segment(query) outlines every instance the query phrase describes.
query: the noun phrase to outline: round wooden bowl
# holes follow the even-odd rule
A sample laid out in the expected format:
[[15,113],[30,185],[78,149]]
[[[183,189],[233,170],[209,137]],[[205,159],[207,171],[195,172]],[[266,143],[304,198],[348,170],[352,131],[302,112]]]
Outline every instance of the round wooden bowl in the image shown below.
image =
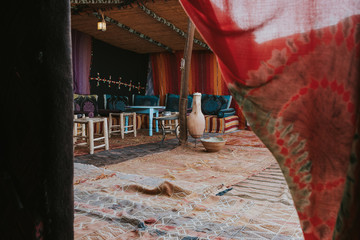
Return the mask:
[[227,141],[222,138],[223,137],[211,137],[209,138],[204,138],[200,139],[207,152],[216,152],[222,149]]

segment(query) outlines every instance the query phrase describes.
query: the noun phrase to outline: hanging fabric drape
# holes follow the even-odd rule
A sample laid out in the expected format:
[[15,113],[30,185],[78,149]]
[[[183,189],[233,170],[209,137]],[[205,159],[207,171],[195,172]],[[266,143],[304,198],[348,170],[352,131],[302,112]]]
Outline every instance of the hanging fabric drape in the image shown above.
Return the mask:
[[180,82],[181,77],[180,64],[181,59],[183,55],[181,51],[174,54],[166,53],[151,54],[150,57],[152,65],[153,79],[154,94],[160,96],[160,104],[164,105],[166,93],[180,94]]
[[218,58],[222,73],[228,86],[254,131],[275,156],[287,180],[302,227],[305,239],[350,239],[360,239],[360,206],[359,121],[359,63],[360,51],[359,42],[360,6],[358,0],[337,1],[331,0],[273,1],[202,0],[196,1],[180,0],[185,10]]
[[[227,87],[222,75],[215,55],[211,52],[197,51],[193,51],[191,61],[189,81],[189,94],[193,94],[195,92],[200,92],[205,94],[222,95],[230,95],[229,89]],[[160,95],[160,103],[164,105],[166,93],[179,94],[180,92],[181,73],[180,69],[183,52],[177,52],[173,54],[169,53],[162,53],[152,54],[151,57],[153,76],[154,92],[155,95]],[[239,118],[240,123],[239,125],[240,129],[244,129],[245,125],[245,120],[238,105],[233,100],[231,107],[235,109]]]
[[154,95],[153,81],[152,66],[151,59],[149,59],[148,66],[147,75],[147,79],[145,95]]
[[[189,93],[199,92],[203,93],[219,95],[226,94],[230,94],[228,89],[222,78],[222,76],[214,54],[210,52],[198,52],[194,51],[192,55],[189,80]],[[180,70],[181,60],[183,56],[183,52],[176,52],[175,54],[165,53],[152,54],[151,59],[153,67],[153,74],[155,93],[164,96],[168,93],[179,94],[180,88],[181,71]]]
[[75,30],[72,30],[71,34],[72,42],[72,53],[73,75],[73,89],[74,93],[79,94],[90,94],[90,86],[89,77],[90,73],[91,55],[91,36]]

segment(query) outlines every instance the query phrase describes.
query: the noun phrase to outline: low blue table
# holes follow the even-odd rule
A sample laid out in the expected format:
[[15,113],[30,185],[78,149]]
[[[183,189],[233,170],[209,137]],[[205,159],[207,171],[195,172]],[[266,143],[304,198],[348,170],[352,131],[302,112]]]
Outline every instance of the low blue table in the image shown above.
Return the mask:
[[[149,136],[152,136],[153,134],[153,121],[154,113],[157,118],[159,115],[159,111],[165,109],[165,106],[126,106],[125,109],[126,112],[133,112],[147,114],[149,115]],[[159,132],[158,124],[158,120],[156,120],[156,124],[155,129],[156,132]]]

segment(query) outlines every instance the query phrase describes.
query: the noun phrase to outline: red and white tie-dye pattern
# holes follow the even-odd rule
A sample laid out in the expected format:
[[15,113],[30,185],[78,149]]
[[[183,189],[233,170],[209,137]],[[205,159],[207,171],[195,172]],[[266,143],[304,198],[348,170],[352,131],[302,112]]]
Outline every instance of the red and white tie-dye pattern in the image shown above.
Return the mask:
[[333,236],[337,239],[360,239],[360,233],[356,226],[360,226],[360,210],[359,121],[360,39],[360,1],[310,0],[293,1],[251,0],[244,1],[202,0],[196,1],[180,0],[185,10],[218,58],[222,73],[228,86],[254,131],[275,156],[288,182],[306,239],[329,239]]

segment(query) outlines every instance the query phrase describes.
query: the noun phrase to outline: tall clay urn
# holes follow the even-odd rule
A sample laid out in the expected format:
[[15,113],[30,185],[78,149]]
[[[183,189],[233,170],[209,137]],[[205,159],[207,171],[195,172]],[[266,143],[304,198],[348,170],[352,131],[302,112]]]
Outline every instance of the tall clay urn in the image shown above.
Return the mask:
[[205,129],[205,118],[201,110],[201,93],[194,93],[193,96],[193,100],[192,111],[188,117],[187,118],[187,127],[190,135],[194,138],[198,138],[202,137]]

